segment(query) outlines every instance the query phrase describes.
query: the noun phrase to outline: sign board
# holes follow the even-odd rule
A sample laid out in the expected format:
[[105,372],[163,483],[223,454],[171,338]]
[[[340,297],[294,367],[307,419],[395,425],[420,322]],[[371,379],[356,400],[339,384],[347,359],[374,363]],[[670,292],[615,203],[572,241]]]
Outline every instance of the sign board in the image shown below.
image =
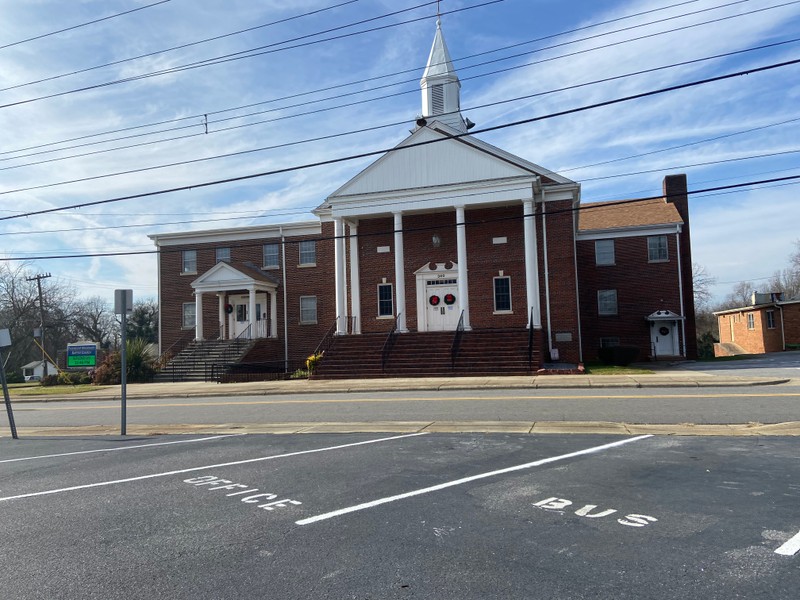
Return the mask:
[[12,346],[11,342],[10,331],[9,329],[0,329],[0,348],[5,347]]
[[115,292],[115,314],[121,315],[124,314],[131,314],[133,311],[133,290],[116,289]]
[[84,368],[95,367],[97,363],[97,355],[98,345],[95,343],[78,343],[67,345],[67,368]]

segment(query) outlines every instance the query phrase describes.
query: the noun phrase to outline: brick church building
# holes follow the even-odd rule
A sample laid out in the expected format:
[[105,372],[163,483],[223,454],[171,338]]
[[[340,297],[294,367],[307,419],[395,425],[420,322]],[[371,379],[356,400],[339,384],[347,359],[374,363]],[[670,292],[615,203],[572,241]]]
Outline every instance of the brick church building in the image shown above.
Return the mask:
[[603,346],[637,347],[639,360],[696,356],[687,187],[684,174],[665,177],[662,198],[581,204],[580,184],[469,135],[472,123],[460,113],[460,85],[439,25],[421,82],[422,109],[410,136],[336,190],[314,210],[315,220],[247,227],[150,235],[159,252],[160,351],[175,355],[188,346],[196,356],[202,347],[237,339],[247,341],[237,359],[246,363],[275,363],[292,372],[318,347],[327,350],[318,371],[331,376],[535,372],[550,362],[576,364],[595,359]]

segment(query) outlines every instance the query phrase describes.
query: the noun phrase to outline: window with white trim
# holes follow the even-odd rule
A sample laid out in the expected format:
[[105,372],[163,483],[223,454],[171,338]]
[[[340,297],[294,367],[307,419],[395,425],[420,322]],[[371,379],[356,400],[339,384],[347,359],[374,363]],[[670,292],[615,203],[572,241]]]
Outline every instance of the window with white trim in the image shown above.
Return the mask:
[[196,306],[195,302],[188,302],[182,304],[182,328],[187,329],[194,328],[196,325]]
[[600,266],[615,265],[615,247],[613,239],[609,239],[605,240],[595,240],[595,253],[596,265]]
[[754,316],[753,313],[748,313],[747,316],[747,329],[750,330],[754,330],[755,328]]
[[300,296],[300,324],[317,324],[317,296]]
[[617,315],[618,313],[617,290],[598,290],[598,315]]
[[774,329],[775,327],[775,320],[774,311],[772,310],[767,310],[766,312],[767,328],[770,329]]
[[511,312],[512,308],[511,301],[510,280],[510,276],[499,276],[493,278],[494,292],[494,313]]
[[668,244],[666,235],[661,235],[657,236],[650,236],[647,238],[648,248],[648,262],[663,262],[668,260]]
[[279,261],[280,257],[279,252],[279,244],[275,243],[263,244],[263,268],[275,268],[279,267]]
[[216,263],[222,262],[231,263],[231,251],[230,247],[221,247],[215,249]]
[[299,265],[308,266],[316,265],[316,240],[306,240],[299,243]]
[[182,273],[197,273],[197,254],[196,250],[184,250],[182,253]]
[[378,284],[378,316],[381,317],[393,316],[394,313],[393,308],[393,284],[387,283]]

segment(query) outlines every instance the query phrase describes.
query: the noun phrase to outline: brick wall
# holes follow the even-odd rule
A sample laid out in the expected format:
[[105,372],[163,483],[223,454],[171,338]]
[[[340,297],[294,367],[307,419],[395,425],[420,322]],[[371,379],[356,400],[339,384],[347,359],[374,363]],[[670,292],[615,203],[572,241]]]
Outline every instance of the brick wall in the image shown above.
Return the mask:
[[[720,343],[733,342],[749,354],[783,351],[784,337],[787,344],[800,343],[800,304],[783,306],[783,313],[779,307],[773,306],[747,309],[734,313],[719,315],[718,319],[720,335]],[[774,322],[774,327],[770,329],[767,313],[772,310]],[[748,315],[753,315],[753,329],[748,327]],[[784,320],[783,327],[781,321],[782,313]]]
[[[578,242],[578,262],[584,355],[589,360],[596,359],[600,345],[600,339],[604,337],[617,337],[621,346],[631,346],[639,348],[639,360],[644,360],[651,355],[651,339],[650,324],[645,317],[658,310],[669,310],[677,314],[681,313],[678,279],[677,243],[675,235],[667,235],[669,259],[665,262],[648,262],[647,236],[640,236],[614,239],[615,265],[600,266],[596,265],[594,240],[583,240]],[[598,315],[598,290],[617,290],[618,311],[616,315]]]

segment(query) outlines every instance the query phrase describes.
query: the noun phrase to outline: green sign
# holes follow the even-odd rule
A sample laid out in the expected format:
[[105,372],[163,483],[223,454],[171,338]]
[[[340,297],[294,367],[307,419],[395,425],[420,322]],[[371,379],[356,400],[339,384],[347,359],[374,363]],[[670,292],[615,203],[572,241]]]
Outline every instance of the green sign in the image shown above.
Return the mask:
[[95,367],[97,359],[97,346],[94,344],[70,344],[67,348],[67,368],[80,368]]

